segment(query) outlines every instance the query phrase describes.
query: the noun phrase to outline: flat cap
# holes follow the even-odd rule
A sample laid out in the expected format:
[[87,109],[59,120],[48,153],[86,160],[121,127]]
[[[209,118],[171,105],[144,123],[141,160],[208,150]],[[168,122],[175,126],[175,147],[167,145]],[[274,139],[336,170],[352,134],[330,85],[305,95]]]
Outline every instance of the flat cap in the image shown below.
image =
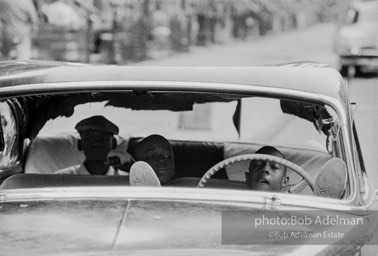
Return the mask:
[[86,131],[99,131],[107,133],[116,134],[118,134],[119,130],[119,128],[113,123],[104,117],[102,116],[94,116],[81,120],[75,127],[75,129],[80,133]]

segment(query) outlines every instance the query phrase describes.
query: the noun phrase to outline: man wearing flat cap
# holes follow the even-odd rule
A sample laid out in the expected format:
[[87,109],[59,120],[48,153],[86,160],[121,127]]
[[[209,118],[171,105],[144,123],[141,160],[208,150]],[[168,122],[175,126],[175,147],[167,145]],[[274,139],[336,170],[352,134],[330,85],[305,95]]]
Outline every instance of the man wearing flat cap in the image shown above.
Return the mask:
[[[110,156],[112,150],[116,149],[117,145],[116,138],[113,136],[118,134],[119,128],[109,120],[102,116],[92,116],[81,121],[74,127],[79,133],[81,138],[78,142],[78,149],[84,153],[85,159],[82,164],[65,168],[54,173],[57,174],[68,174],[91,175],[126,175],[126,172],[119,170],[111,165],[116,165]],[[116,154],[120,165],[130,162],[130,166],[132,162],[134,162],[131,156],[126,152],[123,152]]]

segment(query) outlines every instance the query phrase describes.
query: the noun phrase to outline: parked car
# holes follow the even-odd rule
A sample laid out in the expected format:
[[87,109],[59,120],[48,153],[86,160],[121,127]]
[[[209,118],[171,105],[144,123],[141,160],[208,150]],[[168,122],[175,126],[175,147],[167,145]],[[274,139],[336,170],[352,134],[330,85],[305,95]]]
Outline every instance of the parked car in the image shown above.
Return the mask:
[[[375,255],[377,242],[376,194],[368,178],[351,109],[347,83],[336,70],[314,63],[301,63],[277,66],[239,67],[151,67],[95,66],[53,62],[27,61],[0,62],[0,111],[1,115],[0,166],[0,239],[1,255],[354,255]],[[74,128],[81,119],[101,114],[119,127],[116,150],[133,154],[140,140],[152,134],[158,134],[168,138],[174,153],[175,176],[167,185],[130,186],[131,176],[77,175],[57,175],[55,171],[83,162],[84,156],[78,144],[79,135]],[[252,170],[250,166],[268,165],[272,166],[259,181],[262,187],[270,185],[273,165],[286,166],[286,177],[281,190],[271,191],[253,190],[246,179],[246,173]],[[263,146],[273,146],[282,152],[284,158],[255,152]]]
[[341,25],[337,33],[335,44],[335,50],[339,57],[340,72],[344,75],[353,74],[357,72],[378,72],[378,1],[374,0],[368,1],[356,1],[351,4],[347,11],[347,14],[345,20]]

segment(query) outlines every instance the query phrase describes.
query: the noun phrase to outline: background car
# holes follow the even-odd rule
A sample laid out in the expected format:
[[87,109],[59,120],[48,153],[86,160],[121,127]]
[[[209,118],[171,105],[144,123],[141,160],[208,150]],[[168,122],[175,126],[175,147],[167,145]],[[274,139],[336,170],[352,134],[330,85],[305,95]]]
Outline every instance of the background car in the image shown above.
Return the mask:
[[[351,108],[347,83],[336,70],[317,63],[295,63],[277,66],[237,67],[141,67],[72,65],[67,63],[31,61],[27,62],[0,62],[1,157],[0,214],[2,255],[52,255],[109,255],[113,254],[144,255],[245,255],[256,254],[284,255],[306,255],[375,254],[377,224],[376,207],[376,194],[366,172]],[[162,186],[130,186],[129,176],[73,175],[56,175],[56,171],[68,166],[80,164],[84,157],[78,146],[79,135],[74,127],[82,118],[102,114],[120,127],[116,150],[133,153],[140,140],[151,134],[160,134],[168,139],[174,150],[175,176],[171,182]],[[279,191],[252,191],[245,179],[251,160],[271,161],[287,166],[288,185]],[[284,159],[255,153],[260,148],[267,145],[274,146],[283,153]],[[259,220],[268,219],[263,225]]]
[[347,11],[346,17],[339,29],[335,41],[335,50],[339,57],[340,72],[344,75],[355,73],[359,71],[364,72],[378,71],[378,30],[376,25],[378,22],[378,1],[371,0],[369,1],[357,1],[353,2]]

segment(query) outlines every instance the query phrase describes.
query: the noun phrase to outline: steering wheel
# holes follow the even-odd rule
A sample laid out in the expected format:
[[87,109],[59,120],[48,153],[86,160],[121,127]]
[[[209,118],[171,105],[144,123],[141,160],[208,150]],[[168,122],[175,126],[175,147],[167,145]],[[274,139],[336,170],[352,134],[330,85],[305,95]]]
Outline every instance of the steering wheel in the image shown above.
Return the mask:
[[304,171],[301,167],[285,159],[275,156],[264,154],[243,154],[245,155],[240,155],[228,158],[218,163],[209,169],[202,177],[197,186],[199,188],[203,188],[209,179],[217,172],[223,168],[231,164],[242,161],[247,160],[257,160],[270,161],[278,163],[283,165],[291,169],[301,176],[303,179],[287,191],[289,193],[297,193],[302,191],[308,184],[314,193],[314,182],[311,176]]

